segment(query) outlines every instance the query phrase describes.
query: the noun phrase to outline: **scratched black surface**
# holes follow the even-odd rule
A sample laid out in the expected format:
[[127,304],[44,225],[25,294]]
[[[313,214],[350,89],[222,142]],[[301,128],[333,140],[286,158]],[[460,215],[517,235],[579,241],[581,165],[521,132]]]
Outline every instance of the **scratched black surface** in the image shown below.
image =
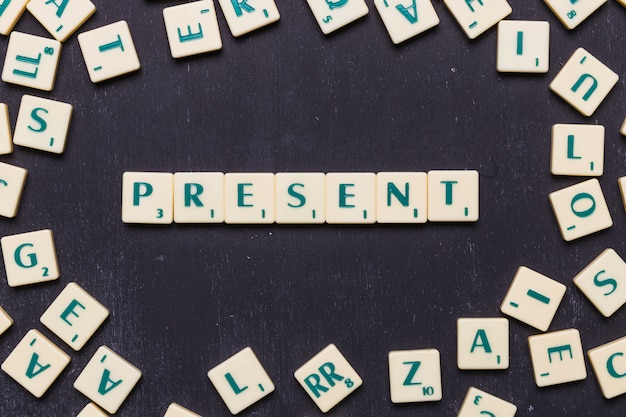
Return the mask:
[[[72,356],[71,364],[41,400],[35,399],[4,373],[0,373],[0,416],[74,416],[89,401],[71,386],[99,345],[106,344],[144,371],[142,380],[120,409],[118,416],[161,416],[173,400],[204,416],[224,417],[230,414],[206,377],[206,371],[246,346],[253,348],[277,386],[276,391],[241,414],[245,416],[322,416],[293,377],[293,371],[329,343],[335,343],[364,379],[364,385],[328,414],[334,416],[455,416],[469,386],[476,386],[518,405],[518,417],[570,415],[624,416],[626,397],[605,401],[589,365],[586,381],[541,389],[534,385],[526,338],[536,331],[511,319],[511,367],[505,371],[459,371],[456,366],[456,318],[500,315],[499,305],[518,266],[526,265],[563,283],[569,288],[550,329],[579,328],[585,350],[626,335],[626,309],[605,320],[572,284],[572,277],[608,246],[625,256],[624,231],[626,220],[616,181],[625,173],[626,144],[617,131],[626,114],[623,78],[592,118],[583,117],[548,90],[548,84],[575,49],[581,45],[622,76],[625,72],[626,9],[611,0],[575,31],[567,31],[540,0],[510,0],[514,19],[548,20],[551,24],[550,72],[544,75],[498,74],[495,69],[496,33],[493,29],[474,41],[468,40],[441,1],[434,2],[442,23],[431,31],[400,46],[393,46],[371,0],[368,17],[328,37],[321,33],[305,1],[276,0],[282,17],[278,23],[237,40],[231,37],[221,11],[218,15],[224,46],[221,52],[178,61],[170,57],[161,11],[175,1],[93,0],[99,10],[80,31],[127,19],[143,68],[137,73],[97,85],[90,83],[75,35],[65,42],[54,92],[46,93],[2,83],[0,101],[8,103],[13,127],[22,95],[27,93],[69,102],[75,106],[66,152],[60,157],[20,147],[0,160],[27,168],[30,173],[17,219],[0,219],[0,236],[47,228],[53,229],[62,276],[57,282],[13,289],[0,284],[0,302],[17,322],[0,340],[0,358],[5,358],[29,328],[38,328]],[[336,226],[134,226],[121,223],[121,176],[124,171],[420,171],[439,168],[480,170],[481,219],[475,224]],[[609,230],[567,244],[561,238],[546,195],[581,178],[555,178],[549,174],[550,127],[556,123],[595,123],[607,126],[605,173],[600,179],[615,225]],[[74,353],[39,323],[39,316],[67,283],[76,280],[111,310],[111,316],[81,352]],[[386,354],[389,350],[431,347],[441,350],[444,394],[442,402],[397,406],[389,401]],[[47,33],[27,12],[15,29],[39,35]]]

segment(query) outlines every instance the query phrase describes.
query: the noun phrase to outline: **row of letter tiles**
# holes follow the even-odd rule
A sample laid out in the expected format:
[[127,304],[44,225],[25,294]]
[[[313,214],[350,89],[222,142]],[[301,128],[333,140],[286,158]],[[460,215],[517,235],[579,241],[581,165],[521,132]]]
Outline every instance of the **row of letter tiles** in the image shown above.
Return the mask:
[[594,125],[572,124],[555,124],[552,128],[551,162],[550,170],[553,175],[582,176],[599,176],[603,175],[605,130],[604,126]]
[[381,223],[423,223],[427,221],[477,221],[479,214],[479,177],[477,171],[460,171],[449,171],[368,173],[218,173],[163,173],[127,172],[123,174],[122,197],[122,220],[127,223],[167,224],[172,223],[259,223],[302,223],[371,224],[377,221]]
[[571,30],[575,28],[607,1],[608,0],[587,0],[583,1],[573,0],[543,0],[566,28]]
[[549,52],[550,26],[548,22],[541,21],[503,20],[499,22],[497,32],[497,71],[502,72],[543,73],[548,72],[549,66]]
[[28,11],[35,17],[54,38],[61,42],[66,40],[96,12],[96,6],[89,0],[82,0],[62,1],[59,5],[57,2],[48,0],[29,0],[27,7]]
[[17,214],[23,191],[28,173],[26,169],[1,162],[0,163],[0,216],[11,218],[15,217]]
[[58,279],[60,275],[52,231],[50,230],[42,230],[7,236],[5,236],[0,239],[8,285],[13,287],[54,280]]
[[616,84],[619,80],[619,76],[609,68],[583,48],[578,48],[568,60],[554,79],[550,84],[550,89],[571,105],[582,114],[586,116],[591,116]]
[[13,320],[5,310],[1,307],[0,308],[0,335],[1,335],[5,332],[12,326],[14,322]]
[[27,4],[30,0],[13,0],[11,1],[3,1],[0,5],[0,34],[6,36],[10,33],[15,25],[22,15],[26,8]]
[[8,46],[6,52],[6,57],[1,77],[3,81],[10,83],[46,91],[51,91],[54,86],[62,45],[59,41],[42,37],[14,31],[10,36]]
[[605,198],[598,180],[594,178],[562,189],[549,194],[549,199],[555,215],[562,236],[565,241],[571,241],[611,227],[613,223]]

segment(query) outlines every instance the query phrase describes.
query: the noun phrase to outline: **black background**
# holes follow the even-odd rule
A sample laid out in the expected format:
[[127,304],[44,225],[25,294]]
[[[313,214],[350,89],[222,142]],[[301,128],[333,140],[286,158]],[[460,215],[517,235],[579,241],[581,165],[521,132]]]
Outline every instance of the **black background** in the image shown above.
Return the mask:
[[[548,90],[549,83],[576,48],[582,46],[623,77],[625,69],[626,8],[611,0],[574,31],[567,31],[541,0],[510,0],[513,12],[508,19],[548,20],[551,24],[550,71],[542,75],[499,74],[496,70],[496,28],[470,42],[440,0],[433,3],[442,22],[435,29],[394,47],[371,0],[369,16],[327,37],[322,34],[305,0],[276,0],[282,20],[239,39],[232,38],[220,9],[218,15],[224,46],[221,52],[178,60],[171,58],[161,11],[177,1],[93,0],[99,10],[78,32],[122,20],[128,21],[142,66],[141,71],[97,85],[90,82],[75,34],[64,45],[54,92],[48,93],[2,83],[0,101],[8,103],[13,127],[23,93],[70,102],[75,108],[65,153],[60,156],[18,147],[1,160],[30,170],[18,217],[0,220],[1,236],[48,228],[54,231],[61,276],[58,281],[18,288],[0,285],[0,303],[17,322],[0,340],[0,359],[4,359],[29,329],[38,328],[72,356],[72,362],[41,400],[34,398],[4,373],[0,373],[0,416],[74,416],[89,401],[71,386],[98,346],[106,344],[143,371],[143,378],[120,409],[118,416],[161,416],[173,400],[206,417],[230,416],[205,372],[248,345],[253,348],[277,387],[275,392],[240,414],[244,416],[322,416],[292,375],[295,370],[328,344],[334,342],[365,381],[361,388],[328,413],[333,416],[455,416],[469,386],[476,386],[517,405],[519,417],[569,415],[624,416],[626,397],[604,400],[589,364],[586,381],[539,389],[534,383],[526,338],[538,331],[511,319],[511,365],[507,371],[459,371],[456,366],[456,318],[500,316],[499,306],[518,266],[525,265],[565,284],[569,288],[549,330],[578,327],[586,350],[626,335],[626,308],[606,320],[574,286],[571,279],[608,246],[625,256],[624,231],[626,219],[616,179],[625,174],[626,145],[618,130],[626,114],[623,78],[591,118],[586,118]],[[425,171],[444,168],[480,170],[480,220],[473,224],[453,224],[337,226],[126,225],[121,222],[121,178],[123,171],[322,172],[345,171]],[[613,228],[566,244],[561,238],[547,194],[584,179],[552,176],[549,171],[550,129],[554,123],[603,124],[606,128],[605,172],[600,179],[614,222]],[[73,352],[38,322],[42,313],[69,281],[76,281],[109,308],[112,314],[80,353]],[[442,361],[443,401],[394,406],[389,399],[387,352],[393,349],[439,348]],[[15,30],[50,37],[27,11]]]

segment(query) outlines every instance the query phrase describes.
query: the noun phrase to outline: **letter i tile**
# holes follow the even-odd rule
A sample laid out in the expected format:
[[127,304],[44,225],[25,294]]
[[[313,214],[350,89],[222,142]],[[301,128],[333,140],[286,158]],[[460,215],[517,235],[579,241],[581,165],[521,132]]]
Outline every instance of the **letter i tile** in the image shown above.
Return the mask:
[[0,368],[37,398],[40,398],[45,393],[60,374],[70,362],[70,357],[36,330],[30,330],[2,364]]
[[31,284],[53,280],[56,280],[60,276],[52,230],[41,230],[16,235],[6,236],[0,239],[3,255],[8,285],[12,287]]
[[215,367],[208,372],[208,377],[211,382],[232,414],[235,415],[257,402],[274,391],[275,387],[272,381],[253,351],[250,347],[247,347]]
[[515,405],[474,387],[470,387],[457,416],[458,417],[514,417],[518,408]]
[[367,15],[369,11],[368,7],[364,0],[307,0],[315,19],[324,34],[329,34]]
[[94,404],[90,403],[86,405],[76,417],[108,417],[101,409]]
[[361,386],[363,381],[334,344],[330,344],[324,349],[294,372],[294,376],[321,411],[325,413],[331,409]]
[[85,367],[74,383],[74,388],[108,412],[114,415],[142,376],[142,372],[112,350],[105,346],[101,346]]
[[528,340],[536,385],[542,387],[586,379],[587,374],[582,346],[579,332],[575,329],[567,329],[559,331],[538,335],[530,336]]
[[610,399],[626,393],[626,337],[623,337],[588,351],[588,356],[604,397]]
[[579,111],[582,115],[591,116],[619,80],[619,76],[613,71],[592,55],[583,48],[578,48],[572,55],[559,72],[550,85],[550,89]]

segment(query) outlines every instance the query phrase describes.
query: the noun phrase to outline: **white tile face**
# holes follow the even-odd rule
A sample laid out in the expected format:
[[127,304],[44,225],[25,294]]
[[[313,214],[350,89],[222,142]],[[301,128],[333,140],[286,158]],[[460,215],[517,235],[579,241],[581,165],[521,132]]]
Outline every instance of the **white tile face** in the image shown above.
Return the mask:
[[591,179],[581,183],[559,190],[549,194],[549,199],[551,204],[563,238],[566,241],[571,241],[598,231],[606,229],[612,226],[612,219],[609,211],[600,185],[597,179]]
[[179,172],[174,174],[174,221],[177,223],[223,223],[225,218],[224,209],[224,174],[220,172]]
[[61,42],[66,40],[84,23],[95,13],[96,9],[95,5],[89,0],[58,0],[54,1],[48,0],[31,0],[26,7],[29,11],[46,29],[54,38]]
[[222,48],[222,42],[214,5],[212,0],[202,0],[165,8],[163,11],[165,26],[172,57],[177,58],[185,57],[218,50]]
[[606,0],[587,0],[583,1],[573,0],[543,0],[546,4],[563,24],[566,28],[570,30],[576,27],[586,19],[602,5],[608,1]]
[[416,36],[421,33],[438,25],[440,21],[438,16],[430,0],[374,0],[374,4],[377,9],[394,44],[398,44]]
[[428,191],[427,190],[427,174],[420,172],[380,172],[376,174],[377,182],[377,222],[382,223],[425,223],[428,217],[427,204]]
[[266,224],[273,223],[275,219],[275,181],[273,173],[227,173],[225,176],[225,219],[226,223],[237,224]]
[[40,319],[41,323],[43,324],[73,349],[78,352],[86,343],[109,315],[109,311],[99,302],[77,284],[70,282],[43,314]]
[[626,0],[617,0],[619,4],[620,3],[622,6],[626,7]]
[[4,103],[0,103],[0,155],[11,154],[13,151],[12,137],[11,128],[8,106]]
[[8,284],[11,287],[31,284],[53,280],[56,280],[60,275],[52,231],[50,230],[42,230],[7,236],[0,239],[3,255]]
[[550,24],[546,21],[501,20],[498,25],[497,56],[497,71],[502,72],[535,73],[546,73],[549,69],[549,50]]
[[122,219],[124,223],[163,224],[170,224],[173,220],[173,174],[169,173],[137,172],[126,172],[123,174],[122,187]]
[[626,136],[626,117],[622,125],[620,131],[620,133],[622,136]]
[[388,358],[389,362],[390,394],[392,403],[404,403],[438,401],[442,398],[441,372],[440,365],[440,355],[438,350],[434,349],[424,349],[420,350],[411,350],[395,351],[389,352]]
[[6,36],[10,33],[15,25],[22,15],[24,11],[29,0],[10,0],[8,1],[4,0],[0,5],[0,34]]
[[90,403],[81,410],[81,412],[75,417],[108,417],[101,409],[94,404]]
[[53,153],[60,154],[64,152],[71,119],[73,111],[73,106],[69,104],[53,100],[27,95],[22,97],[13,140],[16,145],[22,146]]
[[5,372],[32,394],[39,399],[48,389],[70,362],[70,357],[36,330],[30,330],[2,364],[1,368]]
[[141,371],[106,346],[101,346],[85,367],[74,383],[74,388],[86,396],[92,401],[108,412],[112,414],[116,412],[135,386],[141,377]]
[[369,10],[364,0],[307,0],[315,19],[324,34],[329,34],[363,17],[368,14]]
[[568,124],[557,124],[552,127],[551,173],[555,175],[584,176],[601,176],[603,172],[604,158],[604,148],[605,130],[604,126],[594,125]]
[[503,19],[511,13],[512,9],[506,0],[444,0],[444,2],[459,24],[469,38],[474,39],[483,33]]
[[626,176],[618,178],[618,184],[622,198],[622,201],[626,211]]
[[450,171],[440,170],[428,172],[428,221],[440,221],[470,222],[479,220],[479,178],[478,171],[466,170],[452,170]]
[[13,320],[5,310],[1,307],[0,308],[0,335],[1,335],[5,332],[12,326],[14,322]]
[[53,89],[57,71],[61,50],[61,43],[55,40],[14,31],[10,36],[2,76],[3,81],[10,83],[46,91],[50,91]]
[[581,113],[586,116],[591,116],[618,81],[619,76],[588,52],[582,48],[578,48],[564,65],[561,70],[550,84],[550,89],[562,98]]
[[457,364],[459,369],[464,370],[476,370],[507,369],[509,365],[509,323],[507,318],[461,318],[457,320]]
[[579,332],[575,329],[568,329],[559,331],[538,335],[528,337],[528,340],[536,385],[542,387],[576,381],[585,379],[587,375],[584,358],[584,354]]
[[280,19],[280,15],[274,0],[219,0],[220,6],[233,36],[237,37],[256,30],[275,22]]
[[326,176],[326,222],[332,224],[371,224],[376,222],[376,174],[372,173],[328,173]]
[[514,417],[518,408],[513,404],[478,389],[474,387],[470,387],[465,398],[457,417],[479,417],[488,416],[501,417]]
[[26,169],[0,162],[0,216],[11,218],[15,217],[17,214],[23,190],[28,173]]
[[541,331],[546,331],[549,327],[567,288],[562,284],[530,269],[521,265],[518,270],[507,293],[501,306],[502,313],[517,319]]
[[334,344],[332,343],[295,371],[294,376],[322,412],[327,412],[362,385],[362,380],[356,372]]
[[615,313],[620,307],[626,303],[626,264],[620,256],[612,249],[606,249],[574,278],[573,282],[605,317],[609,317]]
[[276,192],[276,223],[286,224],[293,223],[299,223],[320,224],[325,222],[325,200],[326,196],[325,179],[326,177],[324,173],[277,173],[275,176]]
[[626,337],[621,338],[590,350],[588,356],[604,397],[610,399],[626,393]]
[[230,411],[234,415],[247,408],[269,394],[274,391],[275,387],[272,381],[259,361],[251,348],[247,347],[209,371],[207,375]]
[[89,76],[92,82],[96,83],[132,72],[140,69],[140,62],[133,42],[128,24],[124,21],[114,23],[79,34],[78,39]]
[[164,416],[162,417],[201,417],[201,416],[175,403],[172,403],[168,408]]

